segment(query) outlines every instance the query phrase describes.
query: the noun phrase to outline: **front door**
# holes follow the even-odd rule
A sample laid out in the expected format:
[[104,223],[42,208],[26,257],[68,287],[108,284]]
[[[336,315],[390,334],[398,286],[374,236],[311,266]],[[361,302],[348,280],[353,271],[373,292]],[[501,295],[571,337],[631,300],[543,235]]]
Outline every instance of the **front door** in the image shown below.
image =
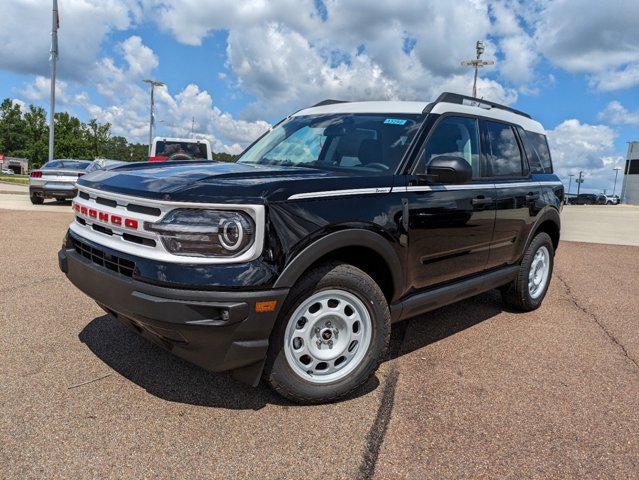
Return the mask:
[[409,177],[407,192],[407,204],[409,223],[407,285],[414,291],[483,271],[486,267],[495,219],[493,182],[482,180],[480,169],[480,148],[478,122],[476,118],[461,116],[442,116],[430,133],[414,173],[424,173],[431,160],[440,155],[463,157],[472,166],[474,178],[468,183],[456,185],[446,184],[418,184],[416,175]]

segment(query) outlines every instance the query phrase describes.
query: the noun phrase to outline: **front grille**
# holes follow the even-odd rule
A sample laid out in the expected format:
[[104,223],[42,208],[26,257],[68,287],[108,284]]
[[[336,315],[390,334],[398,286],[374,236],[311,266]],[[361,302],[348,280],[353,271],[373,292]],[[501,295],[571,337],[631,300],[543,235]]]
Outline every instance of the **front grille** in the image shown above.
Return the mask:
[[135,267],[135,262],[102,251],[102,250],[93,247],[73,237],[70,238],[77,253],[93,262],[93,263],[128,277],[132,277]]

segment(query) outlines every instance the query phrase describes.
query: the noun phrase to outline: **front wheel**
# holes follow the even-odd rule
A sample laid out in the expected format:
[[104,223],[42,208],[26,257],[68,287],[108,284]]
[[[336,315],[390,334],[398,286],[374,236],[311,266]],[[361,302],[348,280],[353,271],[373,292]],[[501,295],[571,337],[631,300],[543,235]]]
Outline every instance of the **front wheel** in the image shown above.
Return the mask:
[[390,314],[387,302],[380,288],[371,277],[361,270],[351,265],[331,262],[312,270],[292,289],[273,333],[265,373],[266,380],[274,390],[285,397],[299,403],[318,403],[334,401],[346,395],[367,381],[376,370],[388,347],[390,332]]
[[32,204],[37,205],[43,204],[44,200],[43,198],[38,196],[32,195],[30,195],[30,199]]
[[551,238],[547,233],[541,232],[534,237],[523,257],[516,280],[501,288],[503,299],[509,305],[523,311],[531,311],[537,309],[541,304],[546,294],[552,274],[554,263],[554,248]]

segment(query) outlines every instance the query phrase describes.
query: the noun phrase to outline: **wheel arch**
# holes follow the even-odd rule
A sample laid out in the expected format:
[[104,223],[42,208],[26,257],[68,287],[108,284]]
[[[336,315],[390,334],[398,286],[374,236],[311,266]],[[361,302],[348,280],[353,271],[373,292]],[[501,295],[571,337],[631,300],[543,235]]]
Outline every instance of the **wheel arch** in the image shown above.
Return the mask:
[[336,260],[344,261],[361,269],[371,276],[380,286],[389,303],[398,297],[403,288],[403,275],[402,265],[398,256],[388,239],[377,233],[363,229],[349,229],[331,233],[310,244],[288,263],[276,281],[273,288],[291,288],[305,272],[316,265],[325,261]]
[[556,251],[559,245],[560,238],[561,224],[560,214],[559,214],[558,210],[552,207],[548,207],[539,217],[531,230],[526,243],[526,249],[532,240],[538,233],[543,232],[547,233],[550,237],[553,243],[554,250]]

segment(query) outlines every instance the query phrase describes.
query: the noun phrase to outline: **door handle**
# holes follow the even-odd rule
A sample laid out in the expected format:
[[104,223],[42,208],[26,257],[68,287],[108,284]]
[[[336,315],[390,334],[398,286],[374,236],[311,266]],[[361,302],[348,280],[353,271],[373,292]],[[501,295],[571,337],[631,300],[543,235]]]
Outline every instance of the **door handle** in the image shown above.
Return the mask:
[[540,197],[541,196],[537,193],[528,192],[530,193],[526,194],[525,199],[527,201],[535,201],[539,199]]
[[476,206],[479,205],[484,205],[493,203],[493,198],[489,197],[486,197],[482,195],[483,196],[479,196],[472,199],[472,205]]

